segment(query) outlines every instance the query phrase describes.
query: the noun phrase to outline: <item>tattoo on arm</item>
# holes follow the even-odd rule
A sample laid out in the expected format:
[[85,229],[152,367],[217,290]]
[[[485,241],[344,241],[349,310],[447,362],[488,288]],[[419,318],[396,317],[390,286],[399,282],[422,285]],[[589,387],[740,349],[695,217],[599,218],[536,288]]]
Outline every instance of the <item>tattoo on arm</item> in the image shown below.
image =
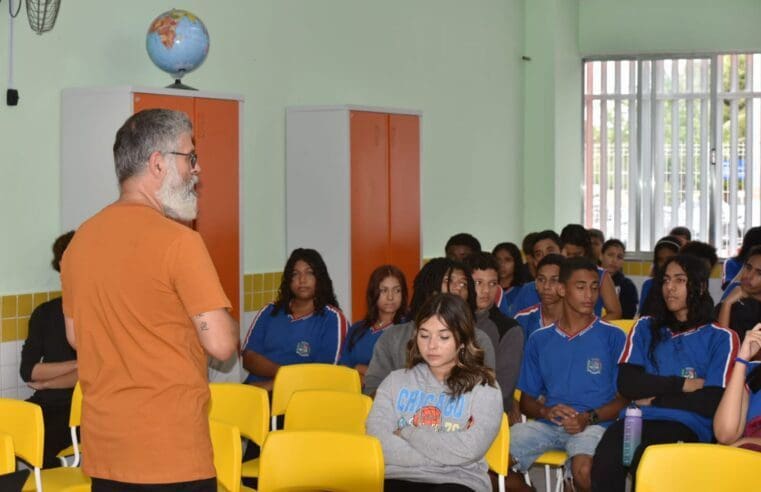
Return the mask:
[[[201,321],[199,328],[200,331],[206,331],[208,330],[208,326],[206,322],[205,321]],[[195,318],[200,320],[204,317],[204,313],[201,313],[197,315],[196,314]]]

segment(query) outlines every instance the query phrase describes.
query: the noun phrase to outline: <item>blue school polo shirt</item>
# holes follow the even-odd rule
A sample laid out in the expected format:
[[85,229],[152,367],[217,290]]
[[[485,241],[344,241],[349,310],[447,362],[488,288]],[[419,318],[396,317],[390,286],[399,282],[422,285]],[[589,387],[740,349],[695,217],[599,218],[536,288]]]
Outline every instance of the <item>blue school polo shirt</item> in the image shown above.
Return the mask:
[[[654,375],[705,379],[705,386],[725,387],[731,373],[731,368],[739,346],[739,339],[734,331],[712,324],[708,324],[683,332],[674,334],[668,327],[660,327],[662,338],[654,351],[655,365],[648,355],[652,332],[653,318],[647,316],[639,319],[630,332],[619,362],[643,366],[646,373]],[[713,436],[712,420],[690,411],[651,406],[643,406],[643,420],[662,420],[679,422],[689,427],[702,442],[710,442]]]
[[519,294],[522,286],[512,286],[506,289],[500,289],[495,304],[505,316],[511,317],[510,313],[513,312],[512,305]]
[[[304,363],[323,363],[334,364],[338,361],[342,344],[346,334],[348,324],[342,312],[333,306],[325,306],[321,315],[315,312],[299,318],[295,318],[281,310],[273,317],[274,304],[269,304],[259,311],[251,326],[244,342],[244,350],[252,350],[280,365],[288,365]],[[246,380],[246,383],[268,379],[250,373]]]
[[[613,400],[616,394],[617,363],[626,339],[622,331],[615,326],[596,318],[590,325],[575,335],[570,337],[555,324],[535,331],[526,344],[518,386],[520,390],[535,398],[542,394],[546,396],[545,406],[551,407],[557,404],[565,404],[582,413],[600,407]],[[610,421],[600,425],[610,425]]]
[[514,318],[524,330],[524,341],[527,342],[531,334],[533,334],[536,330],[548,326],[544,321],[541,312],[541,302],[523,310],[517,313]]
[[[349,345],[353,334],[364,326],[365,321],[361,320],[351,325],[347,334],[340,359],[338,363],[353,368],[359,364],[369,365],[373,352],[374,346],[386,328],[393,326],[393,324],[387,325],[380,329],[370,328],[360,337],[350,349]],[[400,324],[408,321],[403,318]]]
[[[519,312],[540,302],[540,298],[536,286],[535,281],[523,285],[512,306],[512,316],[514,317]],[[594,311],[596,316],[601,316],[604,305],[602,297],[598,295]],[[602,285],[604,278],[607,274],[606,270],[598,266],[597,270],[599,278],[599,284]]]

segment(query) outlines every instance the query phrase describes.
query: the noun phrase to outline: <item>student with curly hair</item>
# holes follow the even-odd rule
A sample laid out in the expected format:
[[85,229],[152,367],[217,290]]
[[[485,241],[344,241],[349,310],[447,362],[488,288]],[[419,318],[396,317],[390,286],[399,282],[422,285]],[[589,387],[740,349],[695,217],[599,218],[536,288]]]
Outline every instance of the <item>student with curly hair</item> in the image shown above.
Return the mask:
[[298,248],[293,251],[285,266],[277,300],[261,309],[252,323],[243,345],[243,367],[250,373],[245,382],[271,390],[272,382],[280,366],[311,362],[334,363],[338,361],[342,344],[347,331],[347,321],[338,306],[331,279],[321,255],[313,249]]
[[475,342],[475,324],[469,307],[458,295],[436,294],[425,302],[417,313],[413,338],[408,343],[406,367],[390,373],[380,385],[367,421],[367,432],[380,440],[383,449],[386,479],[384,488],[387,492],[404,491],[483,491],[492,490],[484,456],[499,431],[502,412],[502,397],[492,370],[484,364],[484,353]]
[[356,369],[364,377],[371,358],[374,346],[384,329],[392,325],[406,322],[408,296],[406,280],[403,272],[393,265],[384,265],[377,268],[371,273],[366,292],[366,298],[368,309],[365,317],[351,326],[349,330],[339,363]]
[[608,428],[597,447],[592,468],[593,490],[624,491],[627,472],[634,478],[642,454],[649,445],[679,442],[712,442],[712,420],[730,376],[739,343],[736,332],[712,324],[713,303],[708,290],[708,270],[700,258],[689,255],[677,255],[667,261],[656,277],[651,296],[653,300],[653,315],[641,318],[630,332],[619,361],[618,392],[641,406],[643,419],[641,443],[634,453],[630,466],[624,466],[622,446],[624,423],[621,418]]

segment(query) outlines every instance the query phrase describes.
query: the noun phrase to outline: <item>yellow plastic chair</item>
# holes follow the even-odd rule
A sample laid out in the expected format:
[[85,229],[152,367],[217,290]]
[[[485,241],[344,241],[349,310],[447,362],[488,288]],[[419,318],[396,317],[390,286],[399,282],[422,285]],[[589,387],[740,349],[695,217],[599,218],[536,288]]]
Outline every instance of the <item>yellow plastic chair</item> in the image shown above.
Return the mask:
[[79,485],[78,485],[67,487],[60,492],[90,492],[91,490],[91,485],[89,484],[81,484]]
[[360,393],[324,390],[302,390],[293,393],[286,409],[284,429],[288,431],[311,430],[316,430],[362,434],[366,433],[365,422],[372,405],[372,399]]
[[211,440],[214,454],[214,464],[217,476],[218,490],[226,492],[254,491],[249,488],[241,485],[241,462],[242,456],[240,431],[236,426],[210,419],[209,424]]
[[284,431],[270,432],[262,448],[261,463],[261,471],[258,483],[258,492],[265,492],[296,490],[328,490],[332,492],[383,492],[384,462],[380,442],[372,436],[344,433],[317,431]]
[[359,374],[355,369],[337,365],[313,363],[283,366],[279,368],[273,382],[271,418],[271,430],[277,430],[277,417],[284,414],[290,399],[293,393],[300,390],[330,390],[361,393],[361,384]]
[[[80,443],[78,442],[77,429],[81,424],[82,402],[82,392],[78,381],[73,389],[69,423],[72,445],[59,452],[57,456],[60,460],[63,466],[69,466],[74,467],[79,466],[81,460],[80,449]],[[72,464],[68,465],[66,457],[73,456]]]
[[[240,434],[256,444],[262,446],[269,431],[269,397],[266,390],[251,385],[236,383],[210,383],[211,402],[209,412],[209,417],[214,420],[232,425],[238,428]],[[242,476],[254,478],[259,476],[259,458],[243,462],[241,472]]]
[[505,492],[505,478],[508,473],[509,467],[510,432],[507,415],[503,412],[499,432],[492,444],[486,453],[485,458],[488,464],[490,470],[498,475],[499,492]]
[[41,470],[43,462],[44,426],[41,408],[35,404],[20,400],[0,398],[0,432],[10,435],[12,439],[15,455],[25,461],[33,467],[33,473],[24,486],[23,491],[58,491],[67,487],[80,484],[88,484],[91,480],[83,474],[80,468],[58,468]]
[[16,465],[12,437],[9,435],[4,433],[0,435],[0,475],[14,472]]
[[687,443],[650,445],[644,451],[636,473],[636,492],[683,492],[700,490],[715,491],[747,492],[760,490],[759,470],[761,470],[761,453],[749,450],[715,444]]
[[608,322],[620,328],[624,333],[628,335],[634,325],[637,320],[631,319],[620,319],[616,320],[612,320]]

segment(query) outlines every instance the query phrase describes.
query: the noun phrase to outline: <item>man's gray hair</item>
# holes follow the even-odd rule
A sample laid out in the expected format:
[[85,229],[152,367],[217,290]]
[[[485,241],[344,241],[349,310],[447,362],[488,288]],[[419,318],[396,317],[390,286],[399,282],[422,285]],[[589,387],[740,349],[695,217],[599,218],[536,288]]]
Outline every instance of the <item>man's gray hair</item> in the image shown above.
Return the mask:
[[120,184],[129,178],[142,172],[145,168],[151,154],[156,151],[163,152],[178,151],[175,147],[182,133],[192,133],[192,124],[188,116],[183,112],[164,109],[151,109],[138,112],[129,118],[117,132],[113,148],[116,174]]

